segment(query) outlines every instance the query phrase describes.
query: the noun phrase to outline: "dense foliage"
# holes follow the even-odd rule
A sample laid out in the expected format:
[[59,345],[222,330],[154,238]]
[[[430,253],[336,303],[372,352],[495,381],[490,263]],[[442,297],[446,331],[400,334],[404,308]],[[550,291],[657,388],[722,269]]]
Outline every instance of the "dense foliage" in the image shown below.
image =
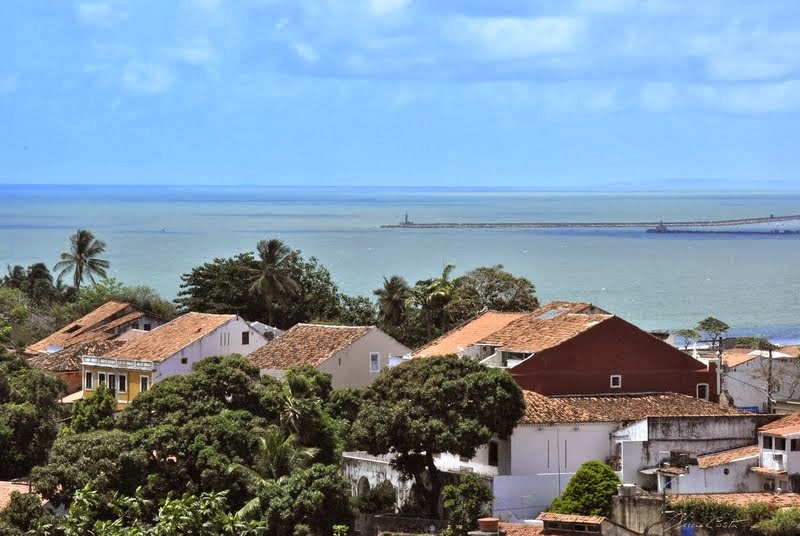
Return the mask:
[[396,468],[413,479],[430,515],[438,518],[438,506],[442,480],[433,458],[438,453],[451,453],[470,458],[495,435],[503,438],[509,436],[524,412],[524,401],[520,388],[505,370],[486,367],[472,360],[450,356],[438,358],[415,359],[383,372],[366,390],[353,430],[355,440],[363,450],[375,455],[390,452],[396,454],[393,463]]
[[[771,532],[765,529],[771,524],[761,525],[765,521],[770,519],[773,515],[768,504],[764,503],[753,503],[744,507],[729,503],[697,499],[690,499],[671,503],[668,523],[675,526],[692,523],[706,529],[712,535],[721,533],[740,532],[746,534],[792,534],[796,532]],[[772,528],[777,528],[783,518],[782,514]],[[797,521],[792,528],[796,528]]]
[[570,480],[561,496],[555,499],[551,505],[549,511],[566,514],[589,515],[604,516],[609,517],[611,513],[611,497],[616,494],[618,486],[621,482],[618,476],[611,467],[597,460],[593,460],[583,463]]
[[22,359],[15,357],[0,346],[0,480],[6,480],[27,475],[34,466],[45,462],[57,433],[56,420],[59,414],[58,400],[64,389],[63,383],[55,377],[41,371],[33,369]]
[[443,505],[445,509],[451,533],[456,536],[466,536],[469,531],[477,530],[479,518],[488,516],[491,512],[491,501],[495,498],[490,485],[484,478],[474,474],[469,473],[461,475],[459,485],[448,485],[443,488],[442,493]]

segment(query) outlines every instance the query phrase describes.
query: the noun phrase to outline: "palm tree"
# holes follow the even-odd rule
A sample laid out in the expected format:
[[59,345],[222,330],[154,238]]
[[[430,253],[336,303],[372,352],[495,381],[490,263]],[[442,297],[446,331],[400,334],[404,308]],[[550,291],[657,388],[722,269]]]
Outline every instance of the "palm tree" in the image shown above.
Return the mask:
[[7,275],[2,279],[2,286],[19,289],[23,289],[27,282],[27,278],[24,267],[20,265],[16,265],[13,267],[7,264]]
[[[279,480],[291,474],[294,470],[307,467],[318,453],[318,449],[298,445],[299,437],[295,434],[287,434],[278,426],[272,425],[259,436],[257,447],[253,460],[252,468],[242,464],[233,464],[229,470],[243,474],[255,488],[262,488],[272,481]],[[246,517],[260,506],[260,500],[256,492],[256,497],[247,503],[236,515]]]
[[264,298],[267,308],[269,325],[273,325],[273,306],[275,302],[281,302],[298,292],[300,288],[292,272],[297,254],[279,239],[261,240],[257,245],[257,249],[259,256],[259,267],[255,272],[251,282],[250,291],[259,294]]
[[53,278],[47,266],[43,263],[39,262],[29,266],[27,270],[27,284],[28,282],[27,293],[29,298],[34,301],[39,301],[49,297],[54,293]]
[[54,271],[60,270],[58,277],[59,281],[64,275],[73,272],[73,283],[77,294],[79,294],[81,282],[86,278],[93,283],[95,275],[103,277],[107,276],[106,270],[110,267],[110,261],[98,258],[105,250],[106,245],[102,240],[96,239],[91,231],[84,229],[78,229],[76,233],[70,237],[71,246],[70,251],[61,253],[60,260],[54,267]]
[[379,314],[382,320],[387,323],[394,326],[399,325],[402,321],[405,311],[407,302],[409,298],[409,286],[406,280],[402,276],[394,275],[387,279],[384,275],[382,288],[376,289],[373,293],[378,299]]

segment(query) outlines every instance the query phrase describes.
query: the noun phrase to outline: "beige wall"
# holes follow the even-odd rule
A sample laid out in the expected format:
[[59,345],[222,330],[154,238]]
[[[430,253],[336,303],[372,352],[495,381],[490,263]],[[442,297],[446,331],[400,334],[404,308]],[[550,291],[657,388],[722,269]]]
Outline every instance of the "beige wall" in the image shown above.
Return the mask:
[[376,328],[357,341],[319,365],[317,369],[332,374],[332,384],[334,388],[347,387],[360,387],[370,384],[378,376],[378,372],[370,372],[370,353],[375,352],[380,352],[380,371],[388,365],[390,355],[401,356],[410,353],[411,350]]

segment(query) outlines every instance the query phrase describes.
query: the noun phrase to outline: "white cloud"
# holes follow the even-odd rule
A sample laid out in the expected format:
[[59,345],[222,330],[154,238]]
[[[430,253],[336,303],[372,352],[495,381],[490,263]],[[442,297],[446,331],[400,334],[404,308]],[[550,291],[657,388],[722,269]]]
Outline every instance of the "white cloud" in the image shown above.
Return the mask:
[[640,93],[640,103],[643,109],[651,111],[665,111],[670,109],[677,105],[678,92],[674,84],[667,82],[653,82],[645,84]]
[[185,63],[192,65],[206,65],[215,61],[218,57],[217,53],[206,38],[198,38],[187,44],[176,48],[170,49],[170,55]]
[[310,45],[306,43],[296,42],[291,44],[292,49],[296,55],[306,62],[311,63],[316,63],[319,59],[319,55],[317,51]]
[[385,15],[405,9],[411,2],[411,0],[369,0],[368,5],[368,10],[371,14],[380,16],[381,15]]
[[146,95],[153,95],[161,93],[169,89],[175,81],[175,76],[167,66],[160,64],[137,61],[131,61],[126,64],[123,72],[121,81],[124,88],[134,93]]
[[518,59],[535,56],[563,53],[573,50],[582,38],[583,24],[579,18],[568,17],[516,18],[508,17],[458,17],[451,36],[461,40],[466,39],[480,47],[487,56],[496,59]]
[[87,24],[101,26],[109,25],[113,20],[113,12],[109,4],[100,2],[80,2],[76,7],[78,16],[81,21]]

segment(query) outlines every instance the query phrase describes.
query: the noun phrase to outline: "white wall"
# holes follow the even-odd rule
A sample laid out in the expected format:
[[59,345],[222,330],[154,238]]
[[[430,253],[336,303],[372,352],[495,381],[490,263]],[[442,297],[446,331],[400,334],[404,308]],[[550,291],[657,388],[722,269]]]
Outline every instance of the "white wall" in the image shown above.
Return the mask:
[[752,458],[731,463],[712,467],[705,469],[701,469],[697,466],[689,466],[689,472],[673,479],[671,493],[677,494],[696,493],[719,493],[752,492],[761,491],[759,477],[749,469],[757,464],[757,458]]
[[[207,357],[218,355],[240,354],[246,356],[267,343],[266,339],[246,322],[238,316],[185,347],[174,355],[156,364],[156,370],[153,374],[153,383],[170,376],[189,373],[193,364]],[[242,344],[242,332],[249,332],[249,345]],[[185,357],[186,363],[181,362]]]
[[[388,367],[390,356],[402,356],[411,352],[409,348],[398,342],[388,335],[377,329],[373,329],[365,335],[324,362],[317,366],[318,370],[331,374],[333,388],[366,386],[373,382],[383,368]],[[372,352],[380,352],[379,366],[378,371],[370,372],[370,356]]]
[[[727,372],[722,374],[723,382],[723,388],[732,396],[734,407],[758,407],[760,412],[766,412],[767,373],[769,364],[768,357],[757,357],[751,360],[729,368]],[[791,378],[797,378],[800,373],[797,364],[796,358],[780,356],[786,355],[774,352],[772,360],[772,376],[777,382],[778,390],[772,394],[775,400],[785,400],[791,398],[797,398],[800,393],[800,389],[794,389]]]

